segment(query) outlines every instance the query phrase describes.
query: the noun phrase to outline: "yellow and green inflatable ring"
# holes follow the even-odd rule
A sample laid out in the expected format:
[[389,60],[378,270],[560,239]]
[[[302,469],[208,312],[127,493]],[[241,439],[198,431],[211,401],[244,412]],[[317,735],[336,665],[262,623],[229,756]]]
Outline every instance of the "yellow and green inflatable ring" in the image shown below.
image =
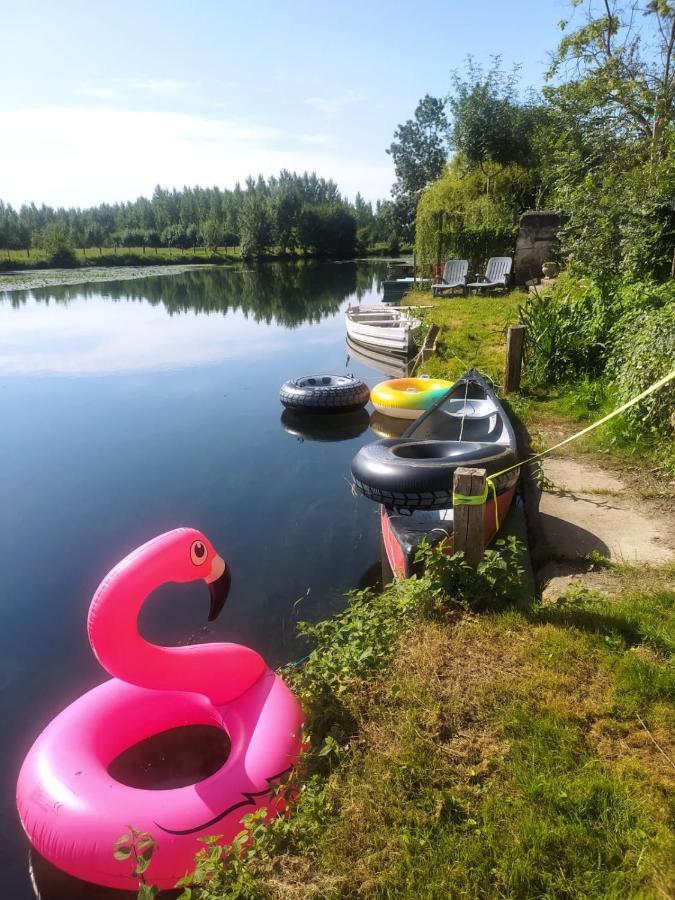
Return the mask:
[[402,378],[381,382],[372,389],[370,398],[376,410],[389,416],[408,419],[416,419],[436,402],[455,384],[447,380],[428,378]]

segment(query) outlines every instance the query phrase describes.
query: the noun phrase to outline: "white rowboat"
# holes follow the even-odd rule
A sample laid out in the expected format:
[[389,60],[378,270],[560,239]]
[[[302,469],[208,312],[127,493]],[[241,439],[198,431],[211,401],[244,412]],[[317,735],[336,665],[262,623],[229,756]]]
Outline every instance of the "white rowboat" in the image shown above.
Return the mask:
[[411,307],[389,307],[382,305],[348,307],[346,314],[346,327],[349,338],[362,345],[408,353],[414,345],[413,331],[421,325],[420,320],[414,317]]

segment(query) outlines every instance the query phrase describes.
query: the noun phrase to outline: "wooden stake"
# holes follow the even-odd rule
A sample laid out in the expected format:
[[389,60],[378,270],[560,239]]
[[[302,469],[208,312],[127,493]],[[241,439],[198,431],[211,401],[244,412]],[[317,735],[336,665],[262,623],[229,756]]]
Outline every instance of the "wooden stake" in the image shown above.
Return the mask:
[[[454,505],[453,544],[455,552],[463,551],[466,561],[472,566],[476,566],[483,558],[485,547],[485,529],[484,525],[485,511],[485,505],[484,501],[480,504],[474,504],[458,503]],[[482,468],[470,468],[460,467],[455,470],[453,482],[453,493],[462,497],[485,497],[486,470]]]
[[504,393],[507,394],[520,388],[524,340],[526,332],[526,327],[521,325],[509,326],[507,334],[504,386]]

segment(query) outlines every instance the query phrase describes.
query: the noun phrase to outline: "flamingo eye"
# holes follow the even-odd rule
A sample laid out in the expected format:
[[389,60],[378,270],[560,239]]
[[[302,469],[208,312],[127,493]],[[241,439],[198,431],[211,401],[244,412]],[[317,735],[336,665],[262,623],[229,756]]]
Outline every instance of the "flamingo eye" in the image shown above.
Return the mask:
[[203,564],[206,559],[207,553],[205,545],[200,541],[194,541],[191,546],[190,551],[191,560],[196,566]]

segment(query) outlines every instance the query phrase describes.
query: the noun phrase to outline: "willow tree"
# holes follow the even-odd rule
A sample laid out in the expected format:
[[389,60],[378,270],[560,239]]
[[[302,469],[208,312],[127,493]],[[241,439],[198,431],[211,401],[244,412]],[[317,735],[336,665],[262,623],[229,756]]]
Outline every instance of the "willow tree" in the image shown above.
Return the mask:
[[458,153],[452,160],[443,176],[423,192],[418,205],[416,220],[416,254],[421,265],[426,267],[446,257],[469,258],[474,266],[480,266],[488,256],[512,251],[517,229],[518,216],[532,195],[535,178],[533,170],[517,165],[498,166],[493,161],[481,167],[469,165],[464,157]]

